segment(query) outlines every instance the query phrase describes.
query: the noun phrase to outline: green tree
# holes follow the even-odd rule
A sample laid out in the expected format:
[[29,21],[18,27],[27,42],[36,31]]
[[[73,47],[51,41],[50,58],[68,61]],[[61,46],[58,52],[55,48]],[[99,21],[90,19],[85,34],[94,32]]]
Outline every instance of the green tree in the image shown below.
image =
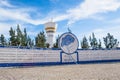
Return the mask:
[[103,37],[104,43],[106,48],[116,48],[118,46],[119,42],[118,43],[117,39],[114,38],[113,35],[112,36],[109,32],[106,37]]
[[46,46],[46,40],[45,33],[44,32],[40,32],[35,38],[35,43],[36,47],[40,47],[45,48]]
[[27,42],[29,41],[26,41],[30,39],[28,39],[29,37],[27,35],[26,28],[24,28],[24,32],[21,37],[21,46],[27,46]]
[[99,38],[98,48],[101,49],[102,48],[102,44],[100,39]]
[[89,47],[89,45],[86,37],[84,36],[81,42],[81,48],[84,49],[88,49]]
[[34,45],[34,40],[32,40],[28,35],[27,40],[27,47],[33,47]]
[[92,49],[97,49],[98,47],[98,43],[96,38],[95,37],[94,33],[92,33],[92,38],[90,35],[89,39],[90,43]]
[[49,48],[50,46],[50,44],[48,43],[46,43],[46,48]]
[[4,46],[7,44],[6,41],[6,40],[3,34],[1,34],[0,39],[0,43],[3,47]]
[[22,32],[18,23],[17,27],[17,31],[16,29],[17,33],[16,38],[17,46],[21,46],[23,37]]
[[16,42],[15,30],[13,30],[12,26],[9,31],[10,36],[9,43],[10,46],[16,46],[17,45]]
[[58,37],[56,39],[56,43],[54,43],[53,47],[56,48],[60,48],[58,46],[59,34]]
[[22,32],[19,25],[17,25],[17,27],[16,31],[12,29],[14,28],[11,27],[9,31],[10,34],[9,45],[14,46],[24,46],[33,47],[34,45],[34,40],[31,39],[27,34],[26,28],[25,27],[23,32]]

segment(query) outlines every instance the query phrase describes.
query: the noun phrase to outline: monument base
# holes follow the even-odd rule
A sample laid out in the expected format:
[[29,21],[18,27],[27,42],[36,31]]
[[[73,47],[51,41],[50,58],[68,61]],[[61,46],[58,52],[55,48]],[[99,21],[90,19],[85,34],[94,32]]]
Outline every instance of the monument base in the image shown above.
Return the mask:
[[60,53],[60,62],[63,63],[76,63],[76,65],[79,61],[79,56],[77,51],[71,54],[64,53],[62,50]]

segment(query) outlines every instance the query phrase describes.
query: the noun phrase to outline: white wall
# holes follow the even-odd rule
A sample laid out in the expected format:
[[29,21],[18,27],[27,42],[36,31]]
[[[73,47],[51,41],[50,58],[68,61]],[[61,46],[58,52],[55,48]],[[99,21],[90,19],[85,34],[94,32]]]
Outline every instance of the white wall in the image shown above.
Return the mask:
[[[39,62],[60,62],[60,51],[62,50],[45,50],[29,49],[24,49],[8,48],[0,48],[0,63],[24,63]],[[79,56],[79,60],[82,61],[98,60],[109,60],[120,59],[120,50],[78,50]],[[63,61],[67,61],[68,57],[68,55],[64,54],[63,55]],[[72,55],[75,60],[76,60],[76,57],[74,53],[73,55]]]

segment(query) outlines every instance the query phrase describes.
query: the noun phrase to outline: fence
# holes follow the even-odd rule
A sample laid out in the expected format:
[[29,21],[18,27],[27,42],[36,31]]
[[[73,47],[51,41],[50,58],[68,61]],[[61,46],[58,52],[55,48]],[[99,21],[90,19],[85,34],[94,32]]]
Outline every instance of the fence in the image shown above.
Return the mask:
[[62,62],[61,61],[60,54],[61,50],[57,50],[45,49],[29,49],[25,48],[27,49],[11,48],[0,48],[0,67],[13,66],[29,66],[42,65],[46,65],[63,64],[67,64],[74,63],[74,61],[77,61],[77,63],[84,63],[93,62],[91,63],[96,62],[107,62],[116,61],[120,61],[120,50],[78,50],[78,54],[79,60],[78,62],[77,59],[76,53],[71,55],[73,59],[71,59],[69,55],[63,53]]

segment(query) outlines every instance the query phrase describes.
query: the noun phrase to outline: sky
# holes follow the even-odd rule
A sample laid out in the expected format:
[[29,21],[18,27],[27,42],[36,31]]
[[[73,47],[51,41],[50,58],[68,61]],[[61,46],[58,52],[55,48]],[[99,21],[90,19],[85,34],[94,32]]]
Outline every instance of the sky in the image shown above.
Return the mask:
[[56,36],[60,35],[68,31],[68,26],[72,32],[73,33],[77,36],[78,40],[81,41],[84,35],[85,36],[88,38],[94,32],[97,39],[101,39],[102,43],[103,41],[103,37],[104,37],[108,34],[106,33],[111,33],[114,37],[120,41],[120,0],[0,0],[0,34],[4,34],[6,38],[9,38],[9,33],[10,27],[13,27],[15,30],[18,23],[19,24],[21,29],[23,30],[25,27],[27,30],[27,32],[30,37],[34,38],[40,31],[44,31],[44,23],[45,23],[51,20],[51,18],[58,24],[56,34]]

